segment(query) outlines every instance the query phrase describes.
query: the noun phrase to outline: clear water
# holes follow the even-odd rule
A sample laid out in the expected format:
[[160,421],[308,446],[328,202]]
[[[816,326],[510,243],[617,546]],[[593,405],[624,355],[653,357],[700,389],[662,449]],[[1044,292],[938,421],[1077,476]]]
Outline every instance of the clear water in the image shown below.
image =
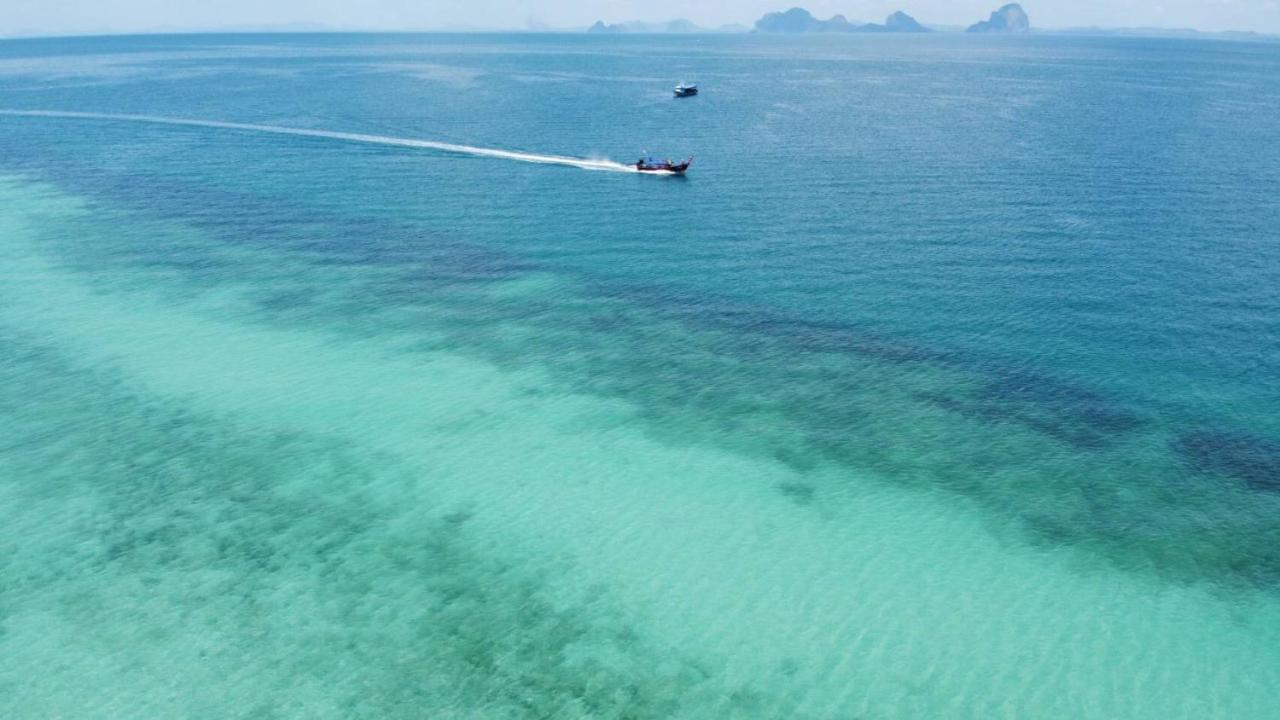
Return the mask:
[[[0,111],[97,114],[90,117],[0,113],[0,692],[5,717],[355,717],[1272,718],[1280,707],[1280,191],[1280,45],[1197,41],[1067,38],[404,36],[155,36],[0,43]],[[646,152],[697,158],[685,180],[605,171]],[[704,94],[677,102],[669,87],[697,79]]]

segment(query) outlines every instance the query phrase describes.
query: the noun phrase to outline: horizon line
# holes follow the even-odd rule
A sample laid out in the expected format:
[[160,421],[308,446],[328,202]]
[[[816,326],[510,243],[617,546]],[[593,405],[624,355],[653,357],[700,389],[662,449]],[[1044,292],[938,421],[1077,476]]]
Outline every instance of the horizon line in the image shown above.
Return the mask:
[[[301,23],[276,26],[261,26],[204,28],[157,28],[129,30],[74,31],[65,33],[34,31],[19,31],[15,33],[0,33],[0,41],[11,40],[67,39],[82,38],[201,35],[313,35],[336,34],[392,35],[405,34],[474,35],[492,34],[563,35],[605,34],[587,32],[591,25],[541,28],[515,27],[508,28],[454,27],[386,29],[377,28],[332,26],[300,27]],[[1205,30],[1184,26],[1092,26],[1035,27],[1020,35],[1037,35],[1072,34],[1077,35],[1122,33],[1133,36],[1148,34],[1183,34],[1209,36],[1242,36],[1265,39],[1280,39],[1280,32],[1266,32],[1254,30]],[[698,30],[673,32],[647,32],[641,31],[606,34],[611,36],[624,35],[667,35],[680,36],[703,35],[740,35],[755,34],[777,36],[821,35],[834,36],[857,33],[762,33],[739,23],[727,23],[716,27],[697,26]],[[924,25],[937,34],[967,34],[963,25]],[[746,28],[745,31],[723,30],[734,26]],[[931,33],[911,33],[917,37]],[[902,35],[907,33],[889,33],[885,35]]]

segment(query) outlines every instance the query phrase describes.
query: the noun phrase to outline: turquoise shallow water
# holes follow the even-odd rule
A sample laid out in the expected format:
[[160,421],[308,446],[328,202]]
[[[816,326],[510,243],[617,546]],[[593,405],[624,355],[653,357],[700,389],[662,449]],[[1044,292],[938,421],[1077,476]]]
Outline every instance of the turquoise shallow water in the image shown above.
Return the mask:
[[[10,717],[828,717],[1269,718],[1280,703],[1280,126],[1280,45],[1075,38],[630,38],[406,35],[143,37],[0,43],[0,697]],[[608,171],[644,151],[698,157],[685,180]],[[699,79],[705,95],[674,102],[667,86]]]

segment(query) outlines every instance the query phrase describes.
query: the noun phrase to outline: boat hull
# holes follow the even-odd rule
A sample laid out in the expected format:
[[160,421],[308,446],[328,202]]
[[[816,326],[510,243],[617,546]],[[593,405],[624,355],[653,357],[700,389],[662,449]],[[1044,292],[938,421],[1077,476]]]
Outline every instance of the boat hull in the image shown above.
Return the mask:
[[680,163],[672,163],[668,162],[651,164],[643,162],[636,163],[635,167],[639,172],[682,175],[687,171],[692,161],[692,157]]

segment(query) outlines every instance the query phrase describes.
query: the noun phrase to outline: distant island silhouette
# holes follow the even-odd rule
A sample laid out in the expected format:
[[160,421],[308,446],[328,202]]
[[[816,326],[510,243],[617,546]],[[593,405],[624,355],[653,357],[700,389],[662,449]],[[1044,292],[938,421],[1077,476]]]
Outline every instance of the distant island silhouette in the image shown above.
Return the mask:
[[988,20],[978,22],[967,29],[968,33],[1024,33],[1030,31],[1030,23],[1028,15],[1018,3],[1009,3],[993,12]]
[[842,15],[838,14],[827,20],[818,20],[806,9],[795,7],[783,12],[775,12],[766,14],[755,23],[755,31],[765,33],[836,33],[859,32],[888,33],[921,33],[931,31],[901,10],[888,16],[883,24],[867,23],[851,23]]
[[[884,24],[866,23],[852,23],[843,15],[838,14],[827,20],[819,20],[804,8],[794,7],[786,11],[769,13],[760,18],[755,24],[755,31],[765,33],[835,33],[866,32],[911,33],[930,32],[928,28],[904,12],[898,11],[886,18]],[[993,12],[988,20],[981,21],[969,27],[967,33],[1011,33],[1026,32],[1030,30],[1030,22],[1027,14],[1018,3],[1009,3]]]
[[[925,25],[902,10],[888,16],[882,24],[851,21],[840,13],[824,21],[815,17],[806,9],[800,7],[764,14],[751,28],[738,24],[730,24],[712,28],[700,26],[684,18],[663,22],[628,21],[610,24],[601,20],[586,28],[586,32],[599,34],[652,33],[742,33],[747,32],[789,34],[812,33],[902,33],[965,32],[977,34],[1018,34],[1031,32],[1032,28],[1028,13],[1019,3],[1008,3],[993,11],[988,18],[967,27],[961,26]],[[1215,37],[1229,39],[1275,41],[1278,36],[1249,31],[1207,32],[1188,28],[1124,27],[1095,27],[1036,29],[1040,32],[1076,35],[1123,35],[1161,37]]]

